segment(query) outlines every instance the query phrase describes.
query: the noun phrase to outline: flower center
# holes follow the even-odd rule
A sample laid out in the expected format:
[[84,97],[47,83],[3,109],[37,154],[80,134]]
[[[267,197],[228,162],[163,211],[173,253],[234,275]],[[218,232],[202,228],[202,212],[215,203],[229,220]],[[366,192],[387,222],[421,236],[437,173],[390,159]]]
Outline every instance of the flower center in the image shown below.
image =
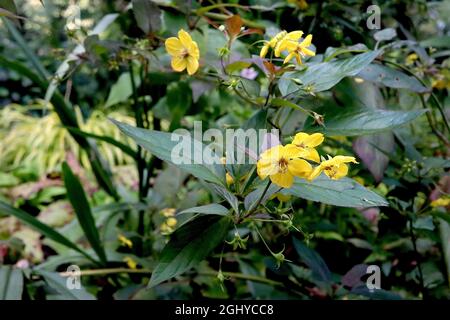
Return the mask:
[[278,163],[279,169],[279,173],[286,173],[288,169],[288,160],[284,159],[286,158],[281,158]]
[[190,55],[188,51],[188,49],[183,49],[182,53],[181,51],[181,56],[184,58],[186,58]]

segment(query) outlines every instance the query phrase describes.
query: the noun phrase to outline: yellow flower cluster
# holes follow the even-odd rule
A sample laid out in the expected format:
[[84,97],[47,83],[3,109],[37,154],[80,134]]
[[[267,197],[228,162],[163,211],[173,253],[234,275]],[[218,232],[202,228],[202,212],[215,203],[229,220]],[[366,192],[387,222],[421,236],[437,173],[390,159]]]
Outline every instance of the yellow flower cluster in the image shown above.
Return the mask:
[[[355,157],[345,156],[337,156],[320,162],[320,156],[315,148],[321,144],[324,140],[324,136],[320,133],[309,134],[301,132],[296,134],[291,144],[284,145],[278,145],[267,150],[262,153],[257,163],[257,172],[261,180],[269,177],[272,183],[284,188],[291,188],[295,177],[313,180],[323,172],[332,179],[339,179],[347,175],[348,171],[348,167],[346,163],[357,163]],[[320,163],[314,168],[309,162]]]
[[176,211],[176,209],[172,208],[166,208],[161,211],[162,215],[167,218],[161,225],[160,228],[163,234],[169,234],[173,232],[175,227],[176,226],[178,221],[177,220],[174,216]]
[[168,53],[172,56],[171,65],[173,69],[178,72],[181,72],[186,69],[189,75],[193,75],[197,71],[199,67],[199,62],[200,52],[198,46],[196,42],[192,40],[191,36],[185,31],[182,28],[178,33],[178,37],[172,37],[168,38],[165,42],[165,46]]
[[286,50],[288,54],[284,60],[283,64],[287,63],[295,57],[298,64],[302,64],[301,57],[310,56],[315,56],[315,52],[307,48],[311,45],[312,39],[312,35],[310,34],[305,37],[303,41],[299,42],[299,40],[303,35],[303,31],[298,30],[290,32],[284,31],[280,32],[268,41],[266,41],[260,52],[260,57],[265,58],[270,48],[273,50],[275,57],[280,57],[282,52]]

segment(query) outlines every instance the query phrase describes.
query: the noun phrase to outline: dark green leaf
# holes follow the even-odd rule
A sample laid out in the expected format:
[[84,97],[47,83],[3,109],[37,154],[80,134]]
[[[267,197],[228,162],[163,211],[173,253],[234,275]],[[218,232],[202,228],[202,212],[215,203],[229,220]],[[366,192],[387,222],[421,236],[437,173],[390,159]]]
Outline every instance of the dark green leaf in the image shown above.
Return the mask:
[[333,180],[322,174],[321,176],[311,182],[301,179],[296,179],[292,187],[288,189],[284,189],[284,192],[295,196],[309,200],[337,206],[348,207],[362,207],[387,206],[388,202],[381,196],[365,188],[355,181],[349,178],[344,178],[337,180]]
[[188,222],[180,227],[172,234],[169,242],[162,251],[159,262],[152,275],[149,286],[153,287],[164,281],[181,274],[196,266],[218,245],[223,241],[228,231],[231,221],[228,217],[224,217],[209,215],[205,215]]
[[424,93],[430,90],[425,87],[415,78],[407,75],[402,72],[388,67],[380,64],[373,63],[367,66],[358,73],[357,77],[361,78],[368,81],[379,83],[387,87],[407,89],[415,92]]
[[[279,88],[283,96],[296,92],[303,89],[308,89],[314,92],[324,91],[330,89],[345,77],[350,76],[354,76],[360,72],[365,67],[373,61],[380,53],[380,51],[371,51],[348,58],[314,64],[302,71],[286,73],[282,76],[279,82]],[[297,83],[293,81],[295,79]]]
[[79,135],[90,138],[93,138],[97,140],[106,142],[114,146],[118,147],[121,151],[135,159],[137,158],[137,154],[133,149],[109,136],[102,136],[91,133],[85,132],[77,128],[69,127],[66,128],[73,134]]
[[145,33],[153,32],[158,31],[161,27],[161,11],[157,5],[153,1],[149,0],[132,0],[133,8],[133,12],[139,27]]
[[306,123],[304,129],[305,131],[316,132],[321,132],[327,135],[334,136],[349,136],[366,135],[385,131],[392,128],[398,127],[412,121],[426,112],[428,110],[399,111],[381,110],[375,110],[363,110],[347,112],[344,113],[335,111],[334,113],[329,115],[325,114],[325,126],[313,126],[311,122]]
[[213,203],[214,204],[209,204],[207,205],[190,208],[177,213],[177,216],[188,213],[208,214],[213,215],[220,215],[224,216],[228,214],[228,209],[223,206],[219,204]]
[[318,281],[323,283],[330,284],[332,280],[330,270],[325,262],[317,252],[312,249],[308,247],[302,242],[294,237],[293,242],[295,248],[302,261],[311,269],[313,278]]
[[48,285],[62,296],[57,298],[64,300],[97,300],[93,295],[89,293],[83,288],[70,290],[67,285],[67,278],[61,276],[59,273],[42,270],[35,270],[35,272],[43,277]]
[[[190,173],[198,178],[218,184],[224,185],[225,175],[224,167],[221,163],[220,158],[212,152],[211,148],[205,147],[202,143],[191,138],[174,133],[169,133],[138,128],[112,120],[120,129],[124,133],[132,138],[140,145],[157,157],[163,160],[174,164],[181,169]],[[207,154],[212,164],[197,164],[195,160],[195,156],[199,156]],[[187,153],[183,152],[178,153],[175,148],[185,142],[184,138],[188,141],[190,147]],[[175,157],[179,157],[177,161],[182,163],[173,163],[172,152],[175,152]]]
[[229,191],[223,187],[221,186],[212,184],[211,186],[214,191],[229,203],[233,210],[237,213],[239,213],[238,203],[238,199]]
[[106,257],[103,246],[102,246],[97,228],[92,214],[91,209],[82,186],[78,178],[73,173],[67,163],[63,163],[62,170],[63,168],[63,174],[64,182],[67,192],[67,196],[73,207],[79,223],[83,230],[86,237],[94,250],[104,265],[106,262]]
[[[125,101],[132,95],[132,90],[131,77],[129,72],[124,72],[126,73],[121,74],[117,82],[113,84],[110,91],[106,102],[105,103],[106,108]],[[134,80],[137,88],[140,84],[140,77],[134,74]]]

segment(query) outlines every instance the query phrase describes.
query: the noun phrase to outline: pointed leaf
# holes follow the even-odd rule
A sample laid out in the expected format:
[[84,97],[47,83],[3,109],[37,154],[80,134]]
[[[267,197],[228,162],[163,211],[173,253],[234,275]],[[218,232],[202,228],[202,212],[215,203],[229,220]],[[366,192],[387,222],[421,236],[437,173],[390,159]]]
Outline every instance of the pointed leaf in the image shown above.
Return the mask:
[[64,184],[67,190],[67,196],[74,209],[76,215],[79,223],[83,230],[86,237],[94,250],[104,265],[106,262],[106,255],[102,246],[99,235],[92,212],[85,193],[79,180],[73,173],[69,166],[64,162],[62,167],[63,171]]
[[[296,72],[290,72],[283,75],[279,82],[279,88],[283,96],[299,91],[299,89],[305,89],[309,87],[314,92],[324,91],[330,89],[345,77],[350,76],[354,76],[360,72],[365,67],[371,63],[382,51],[370,51],[368,52],[356,55],[350,58],[336,60],[309,65],[305,70]],[[297,83],[292,80],[295,79]]]
[[284,189],[284,192],[295,196],[309,200],[337,206],[348,207],[362,207],[387,206],[388,202],[381,196],[365,188],[355,181],[349,178],[344,178],[337,180],[333,180],[322,174],[321,176],[311,182],[301,179],[296,179],[293,186],[288,189]]
[[231,221],[228,217],[207,215],[201,216],[184,224],[172,234],[170,240],[161,253],[160,260],[153,273],[149,284],[150,288],[160,283],[183,273],[196,266],[200,262],[205,259],[212,250],[223,241],[228,231]]
[[[221,163],[220,158],[212,152],[211,148],[205,146],[200,142],[193,139],[189,136],[187,137],[179,134],[163,132],[138,128],[116,121],[111,119],[119,128],[123,133],[131,137],[137,143],[157,157],[163,160],[174,164],[181,169],[197,177],[220,185],[224,185],[225,175],[224,167]],[[174,157],[178,157],[175,164],[172,154],[175,147],[185,141],[186,138],[190,146],[188,154],[182,153],[176,153]],[[212,164],[196,163],[195,158],[200,156],[207,154],[208,160]]]
[[361,110],[342,113],[334,111],[334,113],[329,115],[325,114],[325,126],[313,126],[311,121],[306,124],[304,130],[312,132],[321,132],[327,135],[342,136],[349,136],[366,135],[385,131],[389,129],[401,126],[411,121],[424,114],[428,110],[399,111],[381,110]]
[[48,285],[56,291],[61,295],[60,299],[63,300],[97,300],[93,295],[89,293],[83,288],[70,290],[67,286],[67,278],[61,276],[59,273],[42,270],[35,270],[35,272],[43,277]]
[[294,237],[293,242],[295,248],[302,261],[310,268],[313,273],[312,276],[318,281],[326,283],[330,283],[332,281],[331,274],[330,270],[325,262],[317,252],[312,249],[308,247],[302,242]]
[[208,214],[213,215],[220,215],[224,216],[228,214],[228,209],[225,207],[219,204],[213,203],[214,204],[209,204],[207,205],[190,208],[177,213],[177,216],[188,213]]

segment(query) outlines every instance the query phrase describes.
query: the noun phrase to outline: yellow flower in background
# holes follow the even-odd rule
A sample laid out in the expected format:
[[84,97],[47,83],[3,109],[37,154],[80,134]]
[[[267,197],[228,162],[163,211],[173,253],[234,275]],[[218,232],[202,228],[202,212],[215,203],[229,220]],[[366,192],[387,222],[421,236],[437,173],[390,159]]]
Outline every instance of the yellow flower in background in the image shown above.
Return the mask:
[[283,30],[276,35],[268,41],[265,41],[265,43],[260,52],[260,57],[263,58],[267,55],[268,51],[270,48],[274,49],[274,55],[277,57],[281,56],[280,55],[282,50],[280,48],[281,42],[282,44],[284,40],[288,40],[293,42],[298,43],[298,40],[302,37],[303,33],[303,31],[293,31],[288,33],[287,31]]
[[231,174],[227,172],[226,175],[226,183],[228,186],[232,184],[234,181],[233,177],[230,175]]
[[128,246],[126,247],[132,248],[133,244],[131,240],[125,237],[124,235],[120,234],[118,237],[118,239],[121,243],[124,246]]
[[411,53],[413,54],[409,54],[406,58],[405,64],[408,66],[412,65],[418,58],[418,55],[415,53]]
[[260,52],[260,57],[263,58],[267,55],[269,48],[275,48],[279,41],[281,41],[283,38],[287,33],[286,31],[281,31],[270,40],[269,41],[265,41],[265,43]]
[[303,31],[295,31],[287,33],[280,41],[278,41],[274,48],[274,55],[277,57],[279,57],[281,53],[282,49],[282,48],[281,44],[285,43],[287,41],[298,42],[298,40],[302,37],[303,33]]
[[323,134],[319,133],[315,133],[310,135],[306,133],[301,132],[297,133],[292,142],[292,144],[299,148],[302,152],[302,158],[313,161],[319,163],[320,161],[320,157],[315,147],[319,146],[324,140]]
[[171,228],[175,227],[176,223],[177,225],[177,219],[172,217],[171,217],[169,218],[168,218],[166,222],[167,226],[171,227]]
[[177,224],[177,219],[173,217],[169,217],[166,221],[161,224],[160,228],[163,234],[169,234],[173,232],[175,227]]
[[336,156],[332,158],[330,156],[329,159],[321,162],[313,171],[308,179],[312,180],[319,176],[323,172],[329,177],[334,180],[339,179],[347,175],[348,171],[348,167],[346,163],[358,163],[354,157],[348,156]]
[[180,72],[186,69],[189,75],[193,74],[198,70],[199,66],[199,60],[200,54],[198,46],[196,42],[192,40],[191,36],[185,31],[182,28],[178,33],[178,38],[174,37],[168,38],[165,42],[165,46],[167,51],[172,57],[171,65],[174,71]]
[[431,204],[432,207],[445,207],[450,205],[450,197],[445,198],[441,197],[437,199],[432,201]]
[[175,215],[176,209],[174,208],[166,208],[162,210],[161,209],[161,214],[165,217],[171,217]]
[[307,35],[303,41],[299,43],[288,39],[284,39],[280,45],[279,51],[287,50],[289,53],[285,59],[283,63],[288,63],[291,59],[295,57],[298,64],[302,64],[301,57],[310,56],[315,56],[315,52],[307,48],[311,46],[312,38],[312,34]]
[[308,7],[309,6],[306,0],[288,0],[288,3],[294,4],[299,7],[300,10],[306,10]]
[[263,152],[260,156],[260,158],[257,163],[257,172],[260,178],[264,179],[268,176],[272,182],[277,185],[284,188],[288,188],[292,186],[295,176],[305,178],[309,176],[312,170],[312,166],[305,160],[300,158],[301,156],[301,152],[295,145],[285,145],[287,146],[278,145]]
[[136,261],[135,261],[130,257],[126,256],[128,257],[126,257],[122,260],[127,264],[130,269],[137,269],[137,265]]

